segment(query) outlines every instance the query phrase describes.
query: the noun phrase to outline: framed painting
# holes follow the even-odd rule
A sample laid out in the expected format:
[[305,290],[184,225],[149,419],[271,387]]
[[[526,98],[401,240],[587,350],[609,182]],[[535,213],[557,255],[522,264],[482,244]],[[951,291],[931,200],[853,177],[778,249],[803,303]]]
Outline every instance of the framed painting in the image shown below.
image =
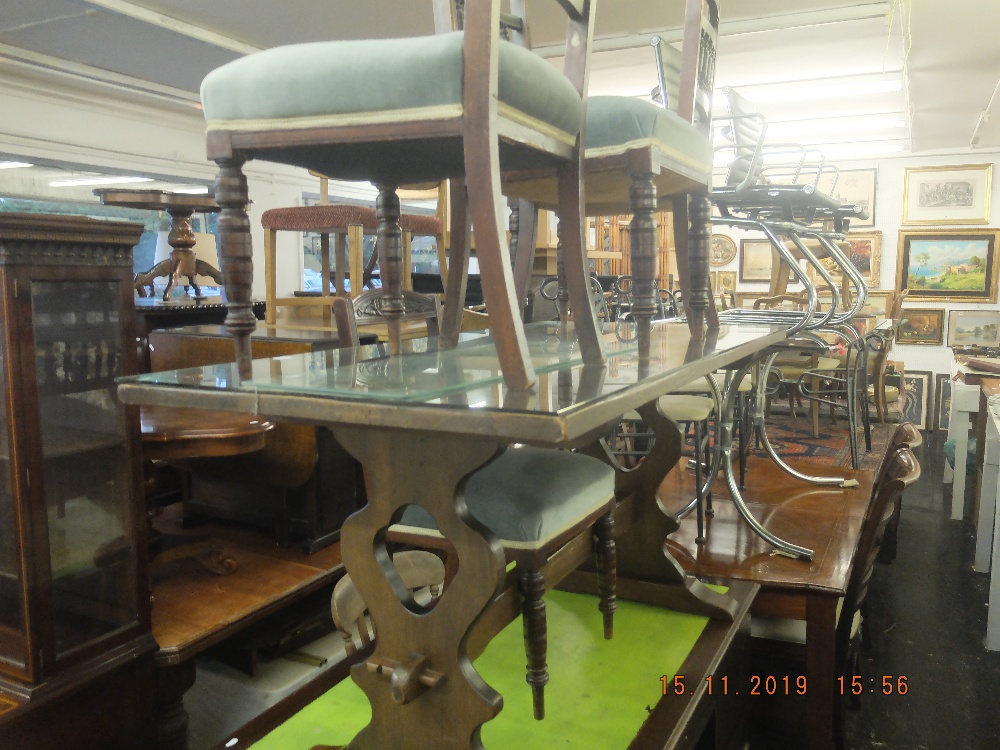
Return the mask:
[[1000,229],[957,229],[953,230],[899,230],[896,291],[909,290],[909,300],[925,300],[996,303],[997,299],[997,246]]
[[[881,256],[882,232],[876,231],[861,233],[849,233],[846,237],[846,241],[850,243],[850,258],[855,267],[861,274],[869,288],[878,287],[881,281]],[[841,274],[833,260],[829,258],[818,260],[838,283]],[[814,267],[809,263],[807,266],[810,277],[816,284],[822,281]]]
[[936,406],[935,411],[936,416],[935,425],[935,430],[941,432],[947,432],[950,424],[951,394],[951,379],[949,373],[936,374],[935,402]]
[[992,164],[973,164],[969,165],[910,168],[905,168],[902,225],[967,224],[988,224],[990,219]]
[[818,182],[817,187],[818,191],[832,196],[844,204],[862,205],[868,210],[869,218],[865,220],[851,220],[850,229],[875,227],[875,205],[877,168],[876,169],[841,170],[837,173],[825,172]]
[[737,250],[737,246],[734,240],[729,236],[722,234],[712,234],[710,242],[710,254],[709,258],[711,266],[721,267],[727,265],[736,258]]
[[890,298],[895,294],[890,290],[869,289],[867,294],[865,303],[861,310],[860,314],[865,315],[872,315],[878,317],[884,317],[889,311]]
[[921,430],[926,430],[928,426],[928,419],[932,404],[933,374],[929,372],[913,371],[915,372],[905,372],[902,377],[904,397],[902,411],[902,421],[908,421]]
[[744,240],[740,241],[739,281],[744,282],[770,282],[772,273],[772,248],[769,240]]
[[737,276],[737,271],[718,271],[716,292],[730,294],[736,292]]
[[1000,311],[992,310],[952,310],[950,314],[947,343],[948,347],[1000,347]]
[[935,345],[943,345],[944,341],[945,309],[904,309],[903,314],[903,321],[898,328],[896,341],[900,344]]

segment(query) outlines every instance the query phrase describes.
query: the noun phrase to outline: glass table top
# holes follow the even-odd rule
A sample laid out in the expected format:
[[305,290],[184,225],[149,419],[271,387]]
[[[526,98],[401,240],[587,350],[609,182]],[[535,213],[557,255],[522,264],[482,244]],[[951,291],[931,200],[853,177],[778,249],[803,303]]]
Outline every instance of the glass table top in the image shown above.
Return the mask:
[[[604,341],[607,361],[602,365],[585,365],[576,341],[561,341],[555,323],[536,323],[525,326],[531,360],[538,378],[531,391],[512,391],[505,386],[493,341],[487,334],[464,335],[457,348],[437,351],[435,339],[416,340],[413,351],[391,358],[372,346],[254,360],[251,378],[240,381],[234,363],[139,375],[120,380],[119,394],[125,402],[235,410],[306,421],[352,424],[381,424],[420,429],[452,429],[441,419],[480,423],[480,430],[507,434],[513,429],[503,415],[521,417],[515,432],[530,431],[528,417],[550,417],[564,423],[574,414],[604,406],[600,411],[623,413],[668,391],[785,339],[781,327],[742,325],[724,326],[708,342],[692,342],[685,323],[660,321],[651,328],[648,356],[641,356],[632,325],[606,326]],[[470,424],[454,425],[454,430],[467,431]],[[421,424],[420,414],[429,410],[428,418]]]

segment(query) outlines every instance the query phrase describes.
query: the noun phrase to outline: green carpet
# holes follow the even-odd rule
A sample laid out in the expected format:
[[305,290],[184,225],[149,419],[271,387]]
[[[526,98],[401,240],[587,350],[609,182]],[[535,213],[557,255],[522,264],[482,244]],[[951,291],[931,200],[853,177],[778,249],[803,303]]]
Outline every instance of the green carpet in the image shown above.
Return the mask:
[[[615,638],[605,642],[596,597],[555,591],[546,594],[547,615],[549,684],[546,688],[546,717],[542,722],[533,720],[530,690],[524,679],[525,659],[520,618],[514,621],[497,636],[474,665],[484,679],[504,696],[504,707],[497,718],[483,725],[482,738],[486,748],[626,748],[647,716],[647,706],[654,706],[662,695],[661,675],[671,680],[705,627],[707,618],[667,611],[660,608],[619,600],[615,621]],[[364,694],[349,678],[339,684],[252,746],[254,750],[307,750],[317,745],[343,746],[370,721],[370,707]]]

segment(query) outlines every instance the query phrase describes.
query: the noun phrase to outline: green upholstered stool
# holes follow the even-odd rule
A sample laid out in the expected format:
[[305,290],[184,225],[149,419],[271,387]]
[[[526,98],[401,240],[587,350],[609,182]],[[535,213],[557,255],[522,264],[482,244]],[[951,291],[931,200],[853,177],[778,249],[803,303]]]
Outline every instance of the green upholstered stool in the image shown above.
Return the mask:
[[[544,687],[549,679],[546,662],[547,638],[544,596],[545,582],[541,569],[550,556],[580,534],[595,532],[600,594],[599,610],[603,613],[605,638],[612,638],[615,601],[616,557],[613,530],[615,472],[611,467],[594,458],[566,451],[517,446],[507,450],[468,479],[464,491],[464,500],[471,515],[490,530],[502,543],[508,563],[514,562],[519,572],[525,645],[528,661],[526,680],[532,687],[536,719],[544,718]],[[436,533],[436,525],[429,512],[417,506],[408,506],[394,529],[411,533]]]

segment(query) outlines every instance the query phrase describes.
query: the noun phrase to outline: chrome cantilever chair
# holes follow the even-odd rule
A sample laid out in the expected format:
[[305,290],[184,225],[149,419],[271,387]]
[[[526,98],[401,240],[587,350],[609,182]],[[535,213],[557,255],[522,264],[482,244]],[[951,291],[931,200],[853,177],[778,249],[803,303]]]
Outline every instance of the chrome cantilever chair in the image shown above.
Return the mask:
[[378,249],[384,286],[379,308],[388,320],[391,353],[399,352],[399,319],[407,312],[403,295],[397,186],[452,180],[452,252],[467,253],[469,218],[476,228],[477,250],[493,335],[507,386],[521,391],[531,387],[535,378],[514,296],[509,258],[501,220],[503,209],[499,180],[508,171],[545,168],[558,172],[560,217],[570,295],[578,311],[576,333],[587,362],[604,362],[601,340],[589,304],[582,214],[582,130],[586,109],[586,86],[594,4],[593,0],[563,0],[557,4],[566,18],[566,61],[563,73],[538,56],[499,37],[502,0],[480,0],[465,7],[463,31],[418,38],[321,42],[277,47],[236,60],[210,73],[202,83],[201,98],[208,126],[208,156],[219,165],[216,194],[220,206],[221,256],[230,310],[226,326],[234,336],[241,376],[250,375],[250,332],[255,326],[250,304],[252,269],[244,162],[255,158],[308,168],[337,179],[370,181],[378,186]]
[[[595,458],[568,451],[523,446],[505,449],[490,463],[466,479],[463,502],[472,516],[495,535],[502,546],[508,562],[514,562],[521,598],[527,666],[526,680],[532,688],[535,719],[544,719],[544,687],[549,680],[546,663],[547,640],[544,595],[546,583],[542,569],[549,558],[577,538],[592,538],[598,575],[599,609],[602,613],[605,639],[613,637],[613,619],[616,608],[616,556],[613,512],[616,502],[614,469]],[[419,547],[439,548],[443,541],[433,517],[423,508],[411,504],[388,531]],[[333,302],[339,338],[358,346],[352,306],[341,297]]]
[[[720,316],[725,322],[782,325],[790,338],[779,348],[772,348],[746,364],[733,376],[738,383],[755,366],[768,373],[778,356],[798,349],[810,355],[823,356],[830,347],[816,332],[836,326],[844,327],[863,306],[867,292],[864,280],[837,244],[853,216],[865,216],[863,207],[846,206],[816,191],[816,178],[805,183],[775,184],[763,179],[766,121],[737,91],[727,87],[730,115],[724,132],[731,141],[732,160],[723,186],[713,187],[709,197],[721,214],[711,222],[763,233],[773,249],[806,289],[805,310],[726,310]],[[728,431],[735,405],[734,394],[729,393],[723,411],[721,436],[717,443],[731,495],[739,511],[758,535],[779,549],[800,558],[811,559],[812,551],[778,538],[757,521],[743,501],[733,475],[731,455],[732,437]],[[767,378],[757,378],[754,427],[770,457],[789,475],[810,483],[844,485],[846,478],[806,476],[782,460],[767,438],[763,409]],[[850,310],[839,310],[839,289],[828,271],[808,248],[809,241],[815,241],[849,277],[857,292]],[[825,312],[821,311],[816,287],[796,258],[797,254],[806,259],[821,282],[832,289],[833,303]],[[800,174],[805,168],[806,150],[801,163],[794,166],[793,174]],[[807,369],[798,376],[799,384],[815,375]],[[856,440],[852,424],[851,440]],[[818,165],[817,174],[826,167]],[[790,250],[787,241],[797,252]]]

